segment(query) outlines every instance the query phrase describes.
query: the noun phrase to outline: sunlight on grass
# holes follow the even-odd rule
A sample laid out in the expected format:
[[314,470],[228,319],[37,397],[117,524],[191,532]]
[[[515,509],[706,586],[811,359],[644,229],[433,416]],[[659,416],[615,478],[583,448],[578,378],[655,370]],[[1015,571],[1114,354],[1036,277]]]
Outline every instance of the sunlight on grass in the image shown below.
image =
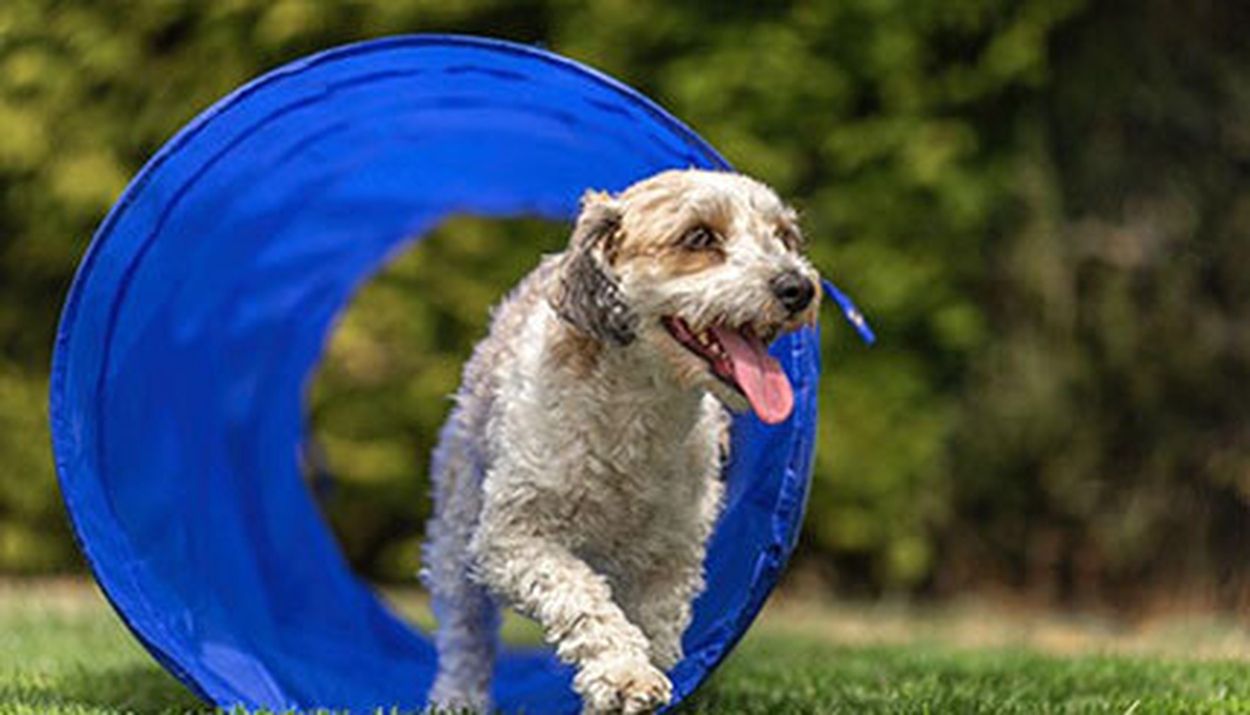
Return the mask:
[[[1250,712],[1250,659],[1228,657],[1227,653],[1247,653],[1245,627],[1212,619],[1190,619],[1148,628],[1130,628],[1086,618],[1014,614],[972,604],[942,609],[910,609],[899,606],[822,605],[780,598],[682,713],[765,715],[845,713],[1031,713],[1042,712],[1151,713]],[[146,655],[89,584],[74,581],[23,585],[0,582],[0,715],[162,715],[212,713]],[[425,599],[415,590],[388,591],[385,596],[404,617],[427,629],[432,622]],[[509,616],[504,629],[511,643],[539,643],[539,631],[525,619]]]

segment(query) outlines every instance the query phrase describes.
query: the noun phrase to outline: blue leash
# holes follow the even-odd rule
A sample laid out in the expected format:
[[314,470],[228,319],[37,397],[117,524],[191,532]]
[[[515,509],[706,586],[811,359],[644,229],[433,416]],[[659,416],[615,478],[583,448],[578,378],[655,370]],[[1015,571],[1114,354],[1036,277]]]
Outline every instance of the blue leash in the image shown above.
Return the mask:
[[855,306],[854,302],[829,279],[822,277],[821,282],[825,292],[838,306],[846,319],[855,329],[866,345],[873,345],[876,341],[876,337],[874,332],[867,322],[861,311]]

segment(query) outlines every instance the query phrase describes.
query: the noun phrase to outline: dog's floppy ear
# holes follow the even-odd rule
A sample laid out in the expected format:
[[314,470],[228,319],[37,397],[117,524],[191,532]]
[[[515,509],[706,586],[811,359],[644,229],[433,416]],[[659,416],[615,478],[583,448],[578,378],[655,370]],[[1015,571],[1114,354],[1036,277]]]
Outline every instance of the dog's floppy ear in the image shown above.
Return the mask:
[[568,248],[560,264],[558,280],[551,302],[558,315],[581,332],[599,341],[620,346],[629,345],[636,337],[637,318],[625,301],[619,286],[607,263],[619,240],[620,220],[619,206],[608,194],[600,192],[587,192],[582,199],[582,208],[573,231]]

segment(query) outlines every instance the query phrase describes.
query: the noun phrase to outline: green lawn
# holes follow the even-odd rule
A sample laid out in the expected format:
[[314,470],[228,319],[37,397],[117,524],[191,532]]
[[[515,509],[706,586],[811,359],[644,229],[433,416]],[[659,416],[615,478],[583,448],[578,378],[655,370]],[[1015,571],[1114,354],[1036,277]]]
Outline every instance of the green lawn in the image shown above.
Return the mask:
[[[1250,662],[1244,630],[1235,624],[1196,620],[1180,627],[1125,631],[1098,622],[1010,617],[974,607],[939,613],[865,607],[840,609],[784,606],[771,610],[684,712],[707,713],[985,713],[1082,712],[1141,713],[1250,712]],[[0,586],[0,713],[88,714],[209,712],[146,656],[91,589],[72,583],[32,587]]]

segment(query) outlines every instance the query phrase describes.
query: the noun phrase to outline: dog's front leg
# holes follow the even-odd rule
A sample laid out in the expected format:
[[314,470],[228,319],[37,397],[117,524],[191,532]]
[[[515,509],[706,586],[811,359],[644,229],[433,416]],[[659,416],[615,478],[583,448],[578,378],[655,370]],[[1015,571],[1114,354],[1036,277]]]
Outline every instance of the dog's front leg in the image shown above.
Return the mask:
[[650,644],[650,658],[656,666],[667,671],[676,666],[683,658],[682,638],[691,621],[693,601],[704,588],[701,548],[689,548],[690,553],[669,552],[663,568],[641,574],[626,604],[626,610],[643,631]]
[[639,625],[650,642],[652,662],[665,671],[671,670],[683,659],[682,638],[692,619],[693,603],[705,588],[704,564],[707,548],[720,508],[724,487],[719,478],[719,461],[704,460],[708,470],[704,482],[705,488],[694,516],[673,518],[670,523],[676,525],[651,544],[653,566],[633,575],[629,592],[621,601],[630,619]]
[[496,514],[484,519],[472,547],[483,582],[510,601],[516,609],[538,621],[561,659],[577,667],[574,688],[582,696],[585,713],[649,713],[671,700],[671,682],[649,662],[649,645],[642,631],[627,619],[620,607],[613,600],[608,581],[554,539],[528,531],[520,534],[508,516]]

